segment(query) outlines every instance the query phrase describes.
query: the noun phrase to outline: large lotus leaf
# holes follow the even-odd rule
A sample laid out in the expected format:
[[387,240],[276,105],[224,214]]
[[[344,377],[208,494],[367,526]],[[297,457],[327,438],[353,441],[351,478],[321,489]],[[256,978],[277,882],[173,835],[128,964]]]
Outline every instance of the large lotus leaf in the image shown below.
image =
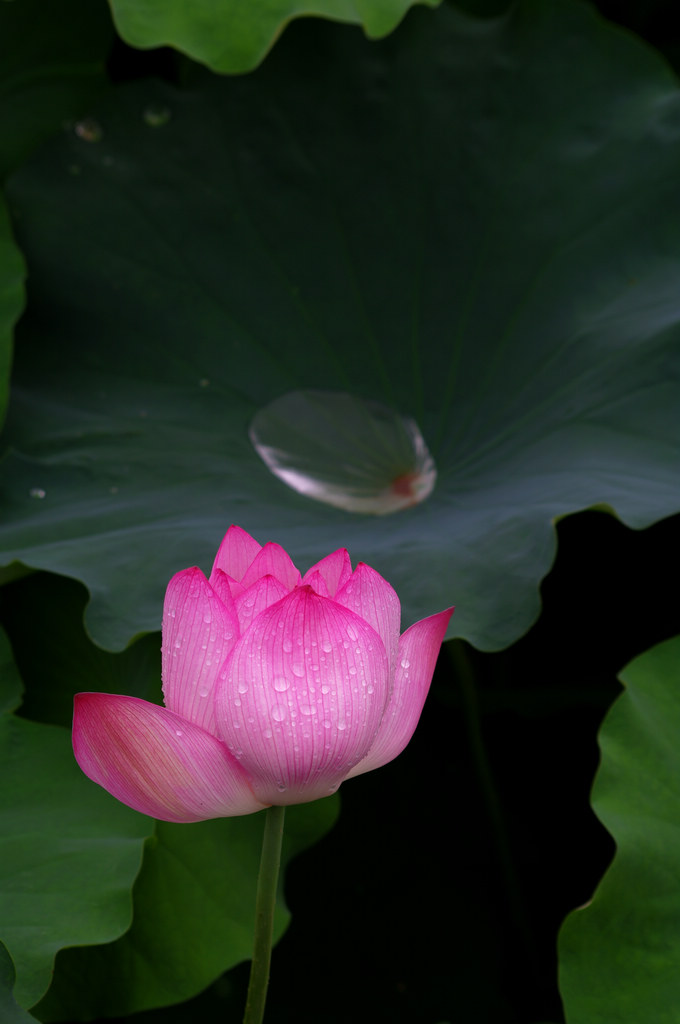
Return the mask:
[[[136,1011],[183,1001],[206,987],[225,970],[252,955],[255,894],[264,819],[262,813],[241,818],[215,820],[191,825],[158,824],[156,837],[147,848],[143,867],[134,890],[134,920],[130,931],[112,945],[62,951],[58,958],[54,985],[37,1011],[42,1020],[87,1019],[100,1016],[125,1015]],[[287,809],[281,867],[296,853],[320,839],[330,829],[338,813],[338,797],[334,797]],[[275,941],[283,934],[290,916],[280,897],[275,916]]]
[[595,812],[616,840],[617,852],[590,904],[570,914],[560,934],[560,984],[568,1024],[628,1024],[651,1020],[658,1024],[677,1024],[680,1001],[680,802],[680,636],[655,647],[630,663],[620,675],[626,688],[608,714],[600,732],[601,760],[591,799]]
[[4,945],[0,942],[0,1018],[4,1024],[32,1024],[36,1019],[19,1007],[14,998],[13,991],[15,980],[15,970],[11,959]]
[[[456,602],[451,631],[486,649],[505,646],[524,632],[539,611],[538,584],[554,557],[554,518],[597,503],[610,506],[630,525],[641,526],[677,510],[680,233],[680,96],[670,70],[651,52],[577,3],[526,1],[504,18],[483,24],[447,8],[411,11],[400,30],[381,43],[368,43],[357,30],[316,20],[295,22],[259,71],[239,79],[204,78],[189,92],[145,81],[121,88],[98,109],[99,141],[71,136],[45,150],[11,180],[11,203],[31,274],[30,308],[23,319],[8,429],[0,558],[81,578],[92,593],[87,625],[98,643],[121,647],[134,633],[157,628],[165,583],[175,570],[195,563],[207,568],[226,527],[234,520],[262,541],[282,542],[302,569],[341,544],[379,570],[401,593],[404,624]],[[430,498],[412,508],[379,518],[327,506],[294,492],[269,472],[250,444],[248,429],[253,416],[281,395],[301,388],[348,392],[415,418],[436,461],[439,477]]]
[[24,302],[23,282],[24,272],[23,261],[13,239],[9,220],[2,196],[0,196],[0,426],[3,422],[7,403],[12,355],[13,327],[22,310]]
[[15,166],[45,138],[61,129],[63,122],[87,115],[89,102],[105,85],[104,63],[114,35],[110,15],[104,0],[63,0],[58,4],[46,4],[39,0],[0,3],[0,122],[3,127],[0,137],[0,177]]
[[[0,937],[11,955],[18,975],[14,993],[20,1006],[32,1006],[50,985],[55,954],[59,948],[76,943],[99,943],[114,940],[128,928],[132,914],[131,887],[140,866],[144,839],[153,827],[150,820],[117,803],[82,775],[73,757],[69,730],[4,714],[0,718]],[[4,632],[0,632],[0,658],[3,708],[15,706],[20,696],[20,686]]]
[[73,713],[73,697],[76,692],[94,690],[127,694],[162,704],[161,679],[160,632],[147,633],[119,653],[112,654],[93,644],[83,629],[83,612],[87,599],[87,590],[75,580],[45,573],[34,573],[0,589],[0,618],[10,638],[25,687],[21,714],[31,720],[70,727]]
[[[191,4],[178,0],[109,0],[117,27],[122,37],[131,45],[142,48],[171,45],[220,72],[241,72],[251,70],[260,62],[288,22],[302,16],[316,15],[340,21],[361,24],[369,37],[381,37],[392,31],[415,0],[315,0],[222,0],[217,4],[212,0],[195,0]],[[434,6],[441,0],[418,0]]]

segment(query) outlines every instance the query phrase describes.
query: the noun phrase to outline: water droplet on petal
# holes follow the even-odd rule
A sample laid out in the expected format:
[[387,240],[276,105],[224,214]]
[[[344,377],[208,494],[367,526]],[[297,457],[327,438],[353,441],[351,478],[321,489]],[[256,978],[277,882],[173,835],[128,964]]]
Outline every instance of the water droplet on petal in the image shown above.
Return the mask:
[[303,678],[305,675],[305,669],[304,665],[300,663],[297,663],[292,666],[292,670],[293,674],[298,678]]
[[409,659],[405,658],[401,660],[401,666],[403,669],[407,669],[410,667],[410,663]]
[[324,640],[321,645],[322,649],[325,653],[330,653],[332,650],[332,644],[330,640]]
[[248,683],[242,679],[237,685],[237,689],[240,694],[245,694],[248,690]]
[[37,487],[32,487],[29,492],[29,496],[35,498],[40,499],[44,499],[46,496],[46,492],[44,489]]
[[430,496],[436,481],[436,467],[416,422],[375,401],[367,401],[346,393],[314,390],[300,390],[280,396],[257,413],[250,426],[250,441],[271,472],[294,490],[316,500],[353,512],[368,514],[388,514],[418,504]]
[[286,708],[281,705],[276,705],[272,710],[271,714],[273,719],[278,722],[282,722],[286,717]]
[[283,692],[287,690],[290,686],[290,681],[286,677],[278,676],[274,678],[272,684],[274,689],[279,692]]

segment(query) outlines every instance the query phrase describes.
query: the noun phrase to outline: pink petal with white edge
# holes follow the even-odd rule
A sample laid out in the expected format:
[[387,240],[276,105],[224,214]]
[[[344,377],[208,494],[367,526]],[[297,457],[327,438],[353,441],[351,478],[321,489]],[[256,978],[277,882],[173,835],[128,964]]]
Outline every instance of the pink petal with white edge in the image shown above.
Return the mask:
[[261,545],[245,531],[236,525],[231,525],[228,530],[219,547],[213,566],[213,573],[217,568],[221,569],[234,579],[240,581],[261,549]]
[[397,668],[394,687],[375,741],[367,756],[349,772],[348,778],[359,775],[388,763],[403,751],[415,731],[428,693],[442,641],[454,609],[450,608],[413,624],[400,638]]
[[256,617],[267,608],[287,595],[289,590],[273,576],[269,575],[260,579],[244,592],[235,602],[239,621],[240,632],[244,633]]
[[165,709],[134,697],[99,693],[80,693],[74,699],[73,746],[76,759],[86,775],[123,803],[144,814],[166,821],[189,822],[254,813],[263,807],[254,794],[246,775],[224,746],[212,735]]
[[163,618],[162,664],[163,693],[167,708],[184,718],[216,735],[216,725],[214,715],[214,688],[219,671],[239,636],[239,622],[218,596],[197,567],[178,572],[171,580],[166,591]]
[[373,569],[364,563],[359,563],[354,573],[336,596],[336,602],[350,609],[370,623],[382,638],[388,657],[390,669],[390,678],[393,679],[396,667],[400,627],[401,610],[399,598],[389,583]]
[[357,615],[306,587],[299,587],[260,615],[239,641],[225,665],[216,698],[218,727],[227,745],[251,778],[254,791],[262,802],[281,804],[301,803],[327,796],[369,751],[382,717],[389,691],[387,660],[381,639],[371,626]]
[[314,573],[318,572],[324,579],[329,596],[334,598],[339,589],[343,587],[352,574],[351,563],[347,549],[339,549],[325,557],[310,568],[305,574],[302,580],[303,585],[311,582],[311,578]]
[[244,587],[248,587],[265,575],[271,575],[283,583],[287,590],[291,590],[300,582],[301,576],[287,552],[279,545],[273,542],[268,542],[260,551],[249,567],[241,582]]

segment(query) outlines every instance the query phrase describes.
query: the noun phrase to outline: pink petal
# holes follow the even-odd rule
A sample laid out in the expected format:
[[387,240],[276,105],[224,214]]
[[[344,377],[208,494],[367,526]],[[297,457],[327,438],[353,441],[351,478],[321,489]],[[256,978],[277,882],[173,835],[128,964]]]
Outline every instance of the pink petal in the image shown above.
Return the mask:
[[373,569],[364,563],[359,563],[354,573],[337,594],[336,602],[352,610],[371,625],[382,638],[388,656],[390,671],[390,679],[394,678],[399,638],[401,610],[398,596],[389,583]]
[[240,632],[244,633],[258,615],[271,605],[285,597],[289,591],[281,582],[271,575],[260,578],[235,601],[239,622]]
[[300,581],[300,574],[287,553],[281,546],[273,542],[268,542],[260,551],[249,567],[241,582],[244,587],[248,587],[265,575],[272,575],[282,583],[288,591],[293,589]]
[[239,637],[238,621],[216,594],[198,567],[178,572],[171,580],[166,591],[163,619],[162,666],[163,689],[166,707],[173,712],[216,735],[214,712],[214,687],[220,668]]
[[231,525],[228,530],[218,550],[213,566],[213,572],[219,568],[238,581],[242,579],[250,565],[261,549],[261,545],[245,531],[236,525]]
[[217,595],[233,616],[238,619],[235,602],[235,599],[242,594],[245,593],[245,589],[240,582],[235,580],[222,570],[213,568],[209,581],[211,586]]
[[302,584],[310,584],[312,575],[317,572],[324,578],[329,597],[334,598],[339,589],[345,584],[352,574],[350,558],[346,549],[339,549],[325,557],[310,568],[302,579]]
[[377,768],[391,761],[406,747],[418,723],[431,682],[440,648],[450,619],[454,609],[450,608],[413,624],[400,638],[397,669],[394,687],[375,741],[368,755],[350,771],[348,777],[352,777]]
[[319,595],[325,597],[330,597],[326,581],[323,575],[319,572],[310,570],[305,575],[303,579],[303,584],[312,588],[313,591]]
[[263,807],[254,795],[246,775],[222,743],[205,731],[165,709],[134,697],[99,693],[82,693],[75,696],[73,731],[73,746],[76,759],[86,775],[123,803],[149,816],[173,822],[188,822],[253,813]]
[[382,641],[370,625],[352,612],[304,587],[299,587],[261,614],[239,641],[224,667],[216,701],[218,726],[225,742],[249,775],[259,800],[281,804],[301,803],[329,795],[371,747],[390,691],[387,661]]

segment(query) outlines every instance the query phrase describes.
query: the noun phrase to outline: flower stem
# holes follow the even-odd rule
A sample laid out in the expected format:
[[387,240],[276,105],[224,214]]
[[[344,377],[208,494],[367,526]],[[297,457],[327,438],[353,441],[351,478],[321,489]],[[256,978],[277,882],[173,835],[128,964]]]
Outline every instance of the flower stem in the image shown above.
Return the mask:
[[257,889],[253,955],[243,1024],[262,1024],[264,1016],[266,997],[270,968],[274,912],[279,872],[285,810],[284,806],[271,806],[266,811],[263,840]]

